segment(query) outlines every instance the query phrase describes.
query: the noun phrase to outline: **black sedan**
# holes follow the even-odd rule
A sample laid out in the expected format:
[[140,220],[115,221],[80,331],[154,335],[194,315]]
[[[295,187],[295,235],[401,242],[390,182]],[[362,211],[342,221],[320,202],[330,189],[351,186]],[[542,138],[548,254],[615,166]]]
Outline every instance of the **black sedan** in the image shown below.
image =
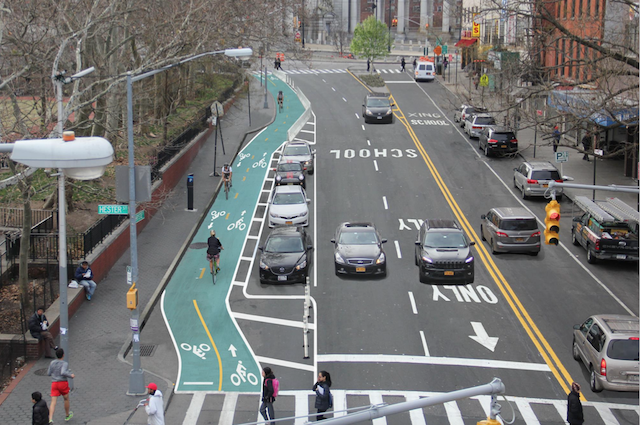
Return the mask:
[[371,93],[366,95],[363,105],[362,113],[365,123],[374,122],[382,122],[393,123],[393,118],[392,107],[395,105],[390,102],[389,95],[380,93]]
[[283,161],[278,163],[277,167],[273,170],[276,172],[275,177],[275,185],[300,184],[304,188],[306,188],[306,182],[305,173],[302,164],[297,161]]
[[261,253],[259,265],[260,284],[273,283],[305,283],[309,271],[311,258],[309,252],[312,248],[311,241],[303,227],[282,226],[274,228],[267,238],[264,245],[259,247]]
[[344,274],[367,275],[377,275],[386,276],[386,256],[382,248],[382,244],[388,241],[380,237],[375,227],[372,223],[351,223],[347,222],[338,226],[335,234],[335,238],[330,241],[334,244],[334,255],[335,271],[336,275]]

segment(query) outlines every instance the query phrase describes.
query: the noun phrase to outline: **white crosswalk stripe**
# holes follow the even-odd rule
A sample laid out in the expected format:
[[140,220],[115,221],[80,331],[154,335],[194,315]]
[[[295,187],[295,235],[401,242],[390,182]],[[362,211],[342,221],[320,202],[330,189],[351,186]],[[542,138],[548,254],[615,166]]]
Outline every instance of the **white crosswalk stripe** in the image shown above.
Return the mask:
[[[566,401],[560,400],[529,398],[506,396],[507,401],[499,398],[503,415],[509,420],[514,413],[518,422],[529,425],[552,424],[564,424],[566,415]],[[256,411],[260,404],[260,396],[255,393],[195,393],[188,412],[182,425],[197,424],[199,415],[193,413],[196,409],[209,414],[219,402],[212,399],[207,402],[203,397],[225,397],[218,425],[230,425],[238,422],[239,418],[235,417],[247,411]],[[379,391],[343,390],[333,389],[334,408],[328,413],[337,417],[356,411],[362,411],[362,397],[368,397],[370,407],[387,403],[397,403],[399,398],[408,401],[412,401],[422,397],[430,397],[441,393],[411,391]],[[450,425],[464,425],[465,420],[474,422],[485,418],[489,415],[490,396],[485,395],[444,403],[443,409]],[[590,409],[589,423],[620,425],[618,417],[627,417],[632,412],[640,416],[640,407],[635,405],[600,402],[584,402],[583,406]],[[307,415],[314,413],[312,391],[290,391],[280,390],[278,398],[278,406],[295,405],[289,413],[296,417],[294,425],[302,425],[308,421]],[[412,425],[426,425],[431,417],[427,409],[415,409],[407,413]],[[395,422],[384,417],[372,420],[374,425],[384,425]],[[545,416],[537,418],[536,412]],[[385,403],[385,398],[393,398],[393,402],[388,399]],[[498,418],[501,423],[505,423],[502,419]]]

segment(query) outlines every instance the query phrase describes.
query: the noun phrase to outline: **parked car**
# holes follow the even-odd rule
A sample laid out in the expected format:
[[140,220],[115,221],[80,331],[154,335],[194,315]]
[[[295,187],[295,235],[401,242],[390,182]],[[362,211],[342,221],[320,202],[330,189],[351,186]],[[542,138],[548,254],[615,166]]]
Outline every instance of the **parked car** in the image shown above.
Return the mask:
[[269,204],[268,221],[269,227],[273,227],[280,225],[309,226],[309,215],[308,204],[310,200],[306,198],[306,192],[300,185],[293,186],[277,186],[275,187],[273,196]]
[[434,63],[431,61],[418,61],[414,70],[414,79],[416,82],[421,80],[432,81],[435,79],[436,71]]
[[469,116],[475,113],[486,112],[486,109],[463,104],[459,109],[454,112],[454,121],[459,123],[460,127],[464,127],[464,122],[467,116]]
[[380,122],[393,123],[393,118],[392,107],[395,106],[391,102],[388,94],[380,93],[370,93],[365,96],[363,105],[362,106],[362,114],[365,123],[376,122]]
[[259,247],[260,254],[259,269],[260,283],[305,283],[310,267],[311,257],[308,253],[312,248],[312,244],[310,238],[303,227],[282,226],[274,229],[267,238],[264,245]]
[[274,169],[275,173],[275,185],[293,185],[297,184],[302,185],[302,187],[306,189],[306,182],[305,173],[302,164],[297,161],[284,161],[280,160]]
[[[533,196],[540,197],[544,196],[548,189],[549,181],[562,182],[569,179],[566,177],[561,177],[559,172],[555,166],[547,161],[533,161],[531,162],[524,162],[518,167],[514,169],[514,178],[513,182],[515,188],[521,190],[523,200]],[[559,203],[563,196],[563,188],[556,188],[556,199]]]
[[386,256],[382,246],[387,240],[379,236],[378,232],[373,223],[356,223],[346,222],[339,225],[336,230],[335,235],[331,240],[334,245],[334,255],[335,271],[336,275],[346,274],[367,275],[377,275],[386,276],[387,271],[386,262]]
[[480,133],[478,141],[478,148],[488,157],[497,154],[508,154],[517,152],[518,148],[518,141],[513,131],[506,127],[494,126],[490,126],[484,128]]
[[498,208],[493,208],[485,215],[481,215],[481,222],[480,233],[482,241],[488,241],[493,254],[504,252],[527,252],[533,255],[538,255],[541,248],[541,233],[539,229],[536,217],[526,209],[521,207],[500,207]]
[[288,142],[284,147],[279,161],[297,161],[301,163],[303,167],[303,169],[311,175],[314,173],[314,162],[315,150],[311,149],[308,142],[295,140],[297,141]]
[[496,121],[491,115],[484,113],[477,113],[466,117],[464,122],[465,124],[464,129],[467,134],[470,138],[478,138],[481,130],[488,126],[496,125]]
[[589,386],[593,392],[599,392],[603,390],[628,391],[639,391],[639,340],[638,336],[640,325],[638,317],[623,315],[612,314],[610,315],[595,315],[588,318],[584,323],[574,326],[573,336],[572,353],[575,360],[581,361],[590,373]]
[[419,268],[419,279],[421,283],[464,284],[474,283],[474,259],[470,247],[476,244],[468,240],[461,227],[455,220],[445,219],[426,219],[419,230],[415,244],[415,263]]

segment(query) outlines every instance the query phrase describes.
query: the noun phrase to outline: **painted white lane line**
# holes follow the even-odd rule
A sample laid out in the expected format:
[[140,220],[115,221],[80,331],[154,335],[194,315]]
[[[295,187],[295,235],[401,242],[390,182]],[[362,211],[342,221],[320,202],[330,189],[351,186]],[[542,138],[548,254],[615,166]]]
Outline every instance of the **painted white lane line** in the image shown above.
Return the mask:
[[326,80],[324,79],[321,80],[325,83],[326,83]]
[[484,359],[441,357],[434,357],[395,355],[357,354],[317,354],[318,362],[327,363],[327,362],[362,363],[396,363],[441,365],[508,369],[529,371],[550,372],[549,366],[545,363],[532,363]]
[[383,196],[382,198],[385,210],[388,210],[388,205],[387,201],[386,196]]
[[[370,404],[375,405],[381,405],[384,403],[383,398],[381,393],[375,392],[369,395]],[[386,416],[382,417],[373,419],[372,422],[373,425],[387,425]]]
[[408,295],[409,297],[412,310],[413,314],[418,314],[414,296],[412,292],[413,291],[408,291]]
[[402,256],[399,243],[397,240],[393,242],[395,246],[398,259],[401,259],[402,257]]
[[537,418],[530,404],[522,400],[516,400],[515,402],[522,417],[527,425],[541,425]]
[[355,113],[356,118],[359,120],[360,118],[358,114],[359,113]]
[[332,89],[335,93],[336,89],[333,87],[332,88]]
[[413,81],[385,81],[386,84],[405,84],[407,83],[412,84],[415,82]]
[[370,140],[368,138],[367,140],[367,145],[370,146],[371,146]]
[[196,392],[193,396],[191,402],[187,411],[184,418],[183,425],[194,425],[197,423],[199,415],[202,409],[206,394],[202,392]]
[[429,358],[430,354],[426,340],[426,338],[423,331],[419,331],[420,335],[423,346],[424,352],[425,352],[425,356]]
[[191,382],[186,382],[186,381],[182,384],[185,385],[213,385],[213,382],[195,382],[197,381]]
[[374,167],[376,172],[379,171],[378,164],[377,165],[377,160],[373,160]]
[[[409,411],[411,423],[413,425],[427,425],[426,421],[424,417],[422,409],[414,409]],[[413,401],[421,399],[418,395],[413,394],[407,394],[406,398],[405,396],[406,401]]]
[[343,101],[346,102],[347,102],[346,98],[342,97]]
[[292,362],[268,357],[260,356],[255,356],[256,360],[260,363],[264,364],[275,365],[289,368],[293,369],[297,369],[306,371],[315,372],[315,368],[313,365],[309,365],[305,364]]
[[220,415],[218,425],[232,425],[234,420],[235,410],[237,403],[239,393],[235,392],[229,392],[225,394],[225,397]]
[[[283,319],[279,319],[274,317],[253,315],[249,314],[233,312],[233,316],[237,319],[265,323],[283,326],[293,327],[298,328],[303,328],[304,326],[303,322],[301,322]],[[310,322],[307,326],[311,329],[315,329],[315,324]]]
[[464,425],[464,421],[463,421],[461,412],[456,402],[454,400],[449,402],[445,402],[444,405],[447,417],[448,417],[450,425]]
[[[296,393],[295,396],[295,413],[296,419],[293,425],[303,425],[307,423],[307,416],[309,413],[308,399],[308,395]],[[330,393],[335,394],[335,390]]]
[[362,130],[365,131],[365,127],[366,126],[362,125]]

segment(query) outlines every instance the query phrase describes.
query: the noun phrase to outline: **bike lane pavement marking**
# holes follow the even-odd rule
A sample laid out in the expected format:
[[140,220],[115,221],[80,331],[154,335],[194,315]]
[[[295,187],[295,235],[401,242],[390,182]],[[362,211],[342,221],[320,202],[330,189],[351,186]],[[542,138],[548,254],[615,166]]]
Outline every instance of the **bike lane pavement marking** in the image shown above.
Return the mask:
[[[263,188],[273,153],[286,141],[287,129],[303,114],[304,108],[295,93],[287,84],[271,76],[269,88],[272,94],[282,90],[286,97],[285,110],[277,113],[274,122],[253,138],[234,160],[232,194],[227,201],[224,196],[218,196],[208,212],[209,219],[205,219],[192,240],[190,247],[176,267],[175,271],[162,296],[161,304],[164,318],[178,354],[179,365],[175,391],[181,393],[199,391],[260,391],[261,370],[253,352],[228,310],[227,301],[245,238],[248,234]],[[221,254],[220,269],[215,286],[206,259],[206,242],[209,236],[210,229],[214,229],[224,248]]]

